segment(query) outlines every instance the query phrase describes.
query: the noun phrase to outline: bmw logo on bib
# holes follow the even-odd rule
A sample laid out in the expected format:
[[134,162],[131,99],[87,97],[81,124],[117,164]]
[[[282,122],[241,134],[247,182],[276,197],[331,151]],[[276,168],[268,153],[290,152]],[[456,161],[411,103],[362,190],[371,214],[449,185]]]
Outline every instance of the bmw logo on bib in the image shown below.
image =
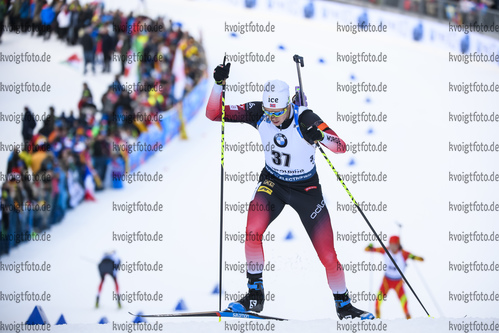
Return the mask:
[[274,143],[279,147],[285,147],[287,144],[287,140],[286,136],[281,133],[277,133],[274,137]]

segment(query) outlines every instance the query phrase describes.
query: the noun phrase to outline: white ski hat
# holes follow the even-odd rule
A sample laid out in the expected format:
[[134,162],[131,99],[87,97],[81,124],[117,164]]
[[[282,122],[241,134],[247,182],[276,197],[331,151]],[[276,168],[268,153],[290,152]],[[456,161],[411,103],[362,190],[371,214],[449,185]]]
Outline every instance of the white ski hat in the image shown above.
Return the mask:
[[263,95],[262,99],[264,108],[274,108],[278,109],[285,108],[289,103],[289,86],[284,82],[280,80],[270,80],[265,83]]

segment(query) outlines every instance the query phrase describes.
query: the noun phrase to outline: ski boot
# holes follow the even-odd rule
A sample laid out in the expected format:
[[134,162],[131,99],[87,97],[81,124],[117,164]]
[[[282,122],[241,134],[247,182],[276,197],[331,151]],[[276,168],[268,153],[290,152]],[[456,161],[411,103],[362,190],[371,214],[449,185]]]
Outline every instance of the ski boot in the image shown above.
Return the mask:
[[337,314],[340,320],[344,319],[348,319],[359,318],[363,320],[366,319],[374,319],[373,314],[356,308],[352,305],[348,294],[348,290],[343,294],[334,294],[335,303]]
[[246,312],[250,311],[255,312],[261,312],[263,309],[265,299],[263,285],[263,281],[260,279],[252,280],[254,279],[248,279],[248,286],[249,290],[247,294],[240,299],[239,301],[235,302],[231,302],[228,307],[228,310],[234,312]]

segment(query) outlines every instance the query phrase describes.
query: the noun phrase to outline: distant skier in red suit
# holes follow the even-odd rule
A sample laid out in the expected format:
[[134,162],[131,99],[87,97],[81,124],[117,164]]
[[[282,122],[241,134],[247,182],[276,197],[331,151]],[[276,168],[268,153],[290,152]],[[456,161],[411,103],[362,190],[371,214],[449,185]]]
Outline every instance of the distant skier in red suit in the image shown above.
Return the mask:
[[[390,259],[383,248],[379,247],[375,248],[373,244],[369,244],[364,251],[382,253],[384,256],[387,269],[375,302],[375,314],[376,318],[380,318],[380,307],[383,299],[385,299],[387,294],[390,289],[394,289],[398,296],[407,319],[411,319],[408,308],[407,298],[403,286],[403,281],[402,277],[391,260]],[[406,261],[409,259],[424,261],[423,257],[416,256],[407,251],[403,250],[398,236],[392,236],[389,241],[388,249],[393,258],[402,272],[404,272],[406,265]]]

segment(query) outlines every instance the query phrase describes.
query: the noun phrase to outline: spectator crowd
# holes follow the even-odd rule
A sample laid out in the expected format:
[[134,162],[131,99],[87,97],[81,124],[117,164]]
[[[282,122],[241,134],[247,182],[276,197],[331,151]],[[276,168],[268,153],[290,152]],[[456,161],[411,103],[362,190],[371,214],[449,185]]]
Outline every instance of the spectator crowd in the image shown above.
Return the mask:
[[[120,69],[106,91],[99,94],[101,107],[96,106],[94,95],[87,83],[83,84],[81,97],[74,111],[56,113],[53,107],[41,116],[34,114],[28,105],[24,108],[22,127],[23,144],[13,150],[9,157],[5,174],[0,171],[2,185],[0,227],[0,255],[9,253],[10,249],[42,232],[63,219],[67,211],[85,200],[95,200],[95,191],[100,191],[108,187],[121,188],[121,175],[129,171],[128,154],[125,150],[114,151],[111,147],[133,142],[152,125],[162,127],[157,114],[168,110],[178,102],[174,96],[175,74],[172,69],[176,54],[182,54],[185,68],[185,95],[200,81],[206,70],[206,62],[202,45],[182,29],[181,23],[164,22],[163,18],[152,19],[143,15],[124,14],[118,10],[106,11],[102,3],[96,2],[82,6],[75,0],[69,3],[59,0],[48,2],[44,0],[0,0],[0,16],[2,20],[2,4],[9,10],[4,12],[4,17],[9,19],[10,33],[29,33],[50,40],[52,31],[61,40],[71,45],[81,44],[85,60],[84,74],[89,66],[94,73],[97,67],[101,67],[103,72],[111,72],[113,59],[121,63]],[[133,88],[121,82],[122,77],[129,74],[130,65],[135,66],[138,79]]]

